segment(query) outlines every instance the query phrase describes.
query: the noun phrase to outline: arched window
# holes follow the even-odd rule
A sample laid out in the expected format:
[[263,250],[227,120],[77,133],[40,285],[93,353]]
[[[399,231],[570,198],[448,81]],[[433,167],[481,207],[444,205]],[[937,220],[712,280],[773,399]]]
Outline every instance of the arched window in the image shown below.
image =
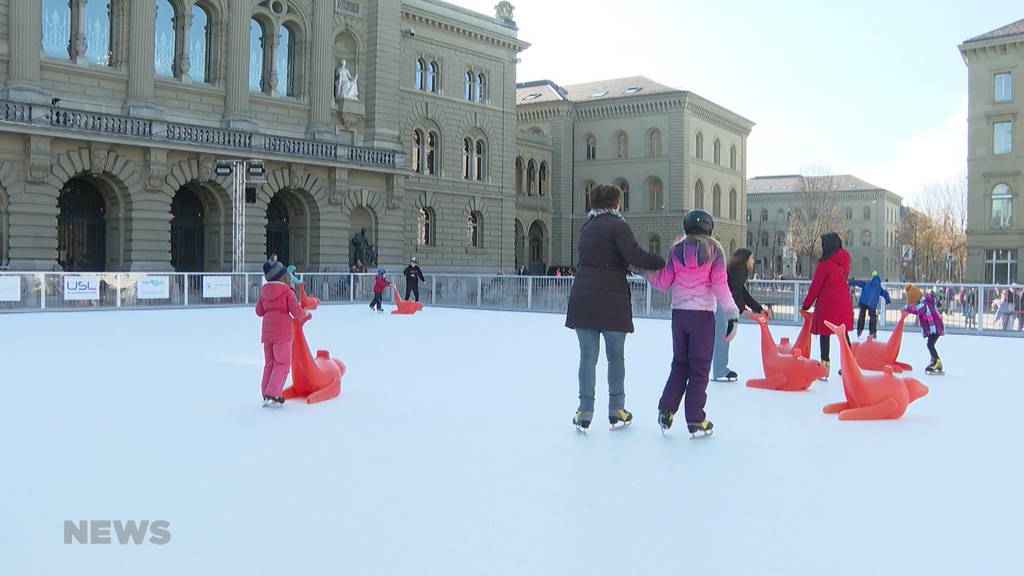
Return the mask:
[[845,218],[845,219],[849,221],[853,219],[853,208],[851,207],[847,207],[844,212]]
[[846,230],[844,234],[843,239],[844,245],[849,247],[853,245],[853,239],[852,230]]
[[769,236],[767,232],[762,232],[760,235],[760,243],[762,247],[767,247],[769,244]]
[[[752,213],[751,209],[748,208],[746,212],[746,219],[747,223],[752,221]],[[750,244],[748,241],[748,245]]]
[[865,206],[863,209],[863,216],[864,220],[870,220],[871,216],[871,210],[870,206]]
[[865,275],[871,272],[871,265],[870,260],[867,256],[862,259],[862,269],[865,274]]
[[481,217],[479,212],[473,211],[467,216],[467,247],[474,248],[480,248],[480,225]]
[[585,212],[590,212],[591,208],[590,194],[593,189],[596,185],[594,182],[586,182],[584,189],[584,196]]
[[430,246],[434,245],[435,238],[434,221],[434,211],[430,208],[422,208],[418,211],[417,218],[417,245],[422,246]]
[[595,160],[597,155],[596,150],[596,139],[593,135],[589,135],[585,137],[585,156],[587,160]]
[[718,138],[714,139],[713,150],[714,162],[717,166],[721,164],[721,146],[720,142]]
[[625,211],[629,211],[629,197],[630,187],[629,182],[622,178],[618,178],[612,183],[622,191],[622,197],[620,205],[620,210]]
[[730,145],[730,170],[737,170],[737,150],[735,145]]
[[250,22],[249,61],[249,89],[253,92],[263,92],[265,84],[264,76],[266,52],[265,49],[266,32],[261,22],[254,18]]
[[1000,183],[993,188],[991,201],[992,205],[992,228],[1008,228],[1013,226],[1013,197],[1011,188],[1006,183]]
[[156,0],[156,18],[154,40],[154,73],[158,76],[172,77],[176,76],[175,60],[179,50],[177,39],[176,24],[179,18],[173,6],[169,0]]
[[747,233],[747,246],[751,247],[752,248],[754,247],[754,243],[753,232],[748,230]]
[[762,209],[761,214],[761,222],[767,222],[768,220],[768,210],[766,209]]
[[483,140],[477,140],[475,146],[475,179],[478,181],[484,181],[486,176],[485,172],[486,160],[486,146]]
[[414,85],[417,90],[425,90],[426,84],[426,73],[427,65],[425,60],[421,58],[416,60],[415,65]]
[[192,81],[202,83],[212,83],[211,72],[212,38],[213,28],[209,11],[198,3],[192,6],[191,13],[191,20],[189,29],[186,49],[187,55],[187,73]]
[[522,157],[517,157],[515,162],[516,194],[520,195],[524,193],[523,182],[525,166]]
[[648,243],[648,252],[659,255],[661,254],[661,242],[660,238],[656,233],[650,236]]
[[713,209],[712,213],[716,218],[721,216],[721,204],[722,206],[721,190],[718,184],[713,185]]
[[70,52],[71,46],[72,8],[67,0],[42,0],[42,51],[47,58],[66,59],[72,58]]
[[473,99],[473,95],[475,79],[475,74],[471,71],[467,71],[465,74],[465,82],[464,97],[467,101],[471,101]]
[[735,189],[730,189],[729,198],[729,219],[733,220],[737,220],[737,208],[738,198],[737,193]]
[[701,132],[698,132],[696,136],[695,149],[695,154],[696,158],[702,160],[704,156],[703,151],[703,136]]
[[656,177],[652,177],[647,180],[647,191],[648,209],[652,211],[660,211],[664,209],[663,185],[660,179]]
[[424,168],[423,155],[424,152],[425,138],[422,130],[417,129],[413,131],[413,147],[411,157],[412,170],[418,173],[422,173]]
[[296,77],[298,70],[295,60],[296,56],[296,34],[290,25],[282,25],[279,29],[279,34],[274,73],[277,79],[276,94],[294,97],[298,95],[299,84]]
[[779,247],[784,247],[786,240],[786,233],[782,231],[778,231],[776,235],[776,245]]
[[539,170],[538,189],[538,195],[543,196],[547,193],[547,188],[548,166],[546,162],[541,162]]
[[625,133],[620,132],[615,136],[616,146],[616,155],[617,159],[624,159],[628,158],[628,139]]
[[426,174],[431,175],[437,175],[439,172],[438,168],[439,164],[437,156],[437,153],[439,138],[435,131],[429,131],[427,136],[425,160],[426,168]]
[[695,196],[694,197],[694,209],[704,209],[704,189],[702,181],[698,179],[695,184],[694,189]]
[[648,144],[647,153],[648,157],[661,157],[661,135],[659,130],[652,128],[648,134]]
[[786,213],[782,208],[780,208],[777,213],[777,221],[781,223],[786,222],[787,218]]
[[486,93],[487,89],[486,78],[482,72],[476,75],[475,86],[475,91],[474,98],[476,102],[484,102],[486,98]]
[[427,68],[427,72],[425,88],[427,92],[437,93],[439,92],[440,78],[440,65],[435,61],[431,61]]
[[462,170],[463,178],[468,180],[472,178],[472,172],[473,160],[472,156],[473,150],[473,143],[471,139],[465,138],[464,140]]
[[530,197],[534,195],[536,186],[536,164],[534,160],[530,159],[527,165],[527,193]]
[[861,237],[861,242],[863,247],[871,247],[871,232],[867,230],[863,230]]

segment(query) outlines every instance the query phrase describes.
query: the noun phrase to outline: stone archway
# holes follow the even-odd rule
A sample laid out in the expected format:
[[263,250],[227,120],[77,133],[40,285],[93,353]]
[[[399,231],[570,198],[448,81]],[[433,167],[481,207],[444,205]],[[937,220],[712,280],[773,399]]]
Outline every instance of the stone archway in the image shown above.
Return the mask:
[[195,272],[204,271],[206,262],[204,217],[206,212],[195,185],[187,185],[176,192],[171,204],[171,265],[177,272]]
[[60,191],[57,205],[58,209],[57,226],[58,249],[57,262],[62,270],[73,272],[81,271],[98,272],[110,269],[107,251],[107,232],[106,219],[110,211],[99,184],[93,179],[85,177],[76,177],[69,180]]
[[276,252],[280,261],[294,266],[301,271],[314,270],[319,263],[319,212],[312,197],[304,190],[292,188],[283,188],[270,197],[267,203],[264,221],[265,237],[265,258]]
[[378,229],[376,217],[374,213],[369,207],[363,206],[356,206],[351,211],[349,215],[350,231],[348,238],[348,260],[350,267],[356,264],[358,259],[364,265],[369,266],[374,263],[372,260],[368,262],[360,260],[353,243],[352,238],[357,234],[364,234],[371,248],[376,252],[378,244]]
[[547,262],[546,254],[547,240],[545,229],[543,224],[540,220],[536,220],[531,224],[528,235],[529,241],[529,250],[528,255],[531,271],[536,274],[543,274],[546,272]]

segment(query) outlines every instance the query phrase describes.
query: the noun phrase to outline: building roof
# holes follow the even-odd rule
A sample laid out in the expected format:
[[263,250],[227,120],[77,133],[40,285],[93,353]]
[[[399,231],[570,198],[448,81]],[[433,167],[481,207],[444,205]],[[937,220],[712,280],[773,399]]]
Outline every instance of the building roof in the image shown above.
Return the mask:
[[965,43],[982,41],[1012,36],[1024,35],[1024,19],[1022,19],[986,33],[966,40]]
[[559,86],[553,82],[546,80],[517,84],[517,104],[523,104],[556,101],[567,101],[579,103],[617,98],[640,97],[654,94],[681,93],[682,91],[659,83],[642,76],[625,77],[565,86]]
[[[803,176],[796,174],[788,175],[762,176],[752,178],[747,181],[747,193],[750,194],[795,192],[799,190]],[[835,175],[829,176],[832,180],[832,189],[839,191],[877,191],[881,188],[854,176],[848,175]]]

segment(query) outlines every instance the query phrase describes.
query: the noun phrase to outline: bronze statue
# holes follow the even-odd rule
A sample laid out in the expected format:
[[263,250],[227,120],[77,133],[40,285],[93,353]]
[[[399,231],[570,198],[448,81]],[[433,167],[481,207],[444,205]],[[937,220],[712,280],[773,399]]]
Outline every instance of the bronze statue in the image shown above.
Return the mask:
[[353,235],[351,240],[352,250],[352,258],[354,261],[349,263],[353,265],[360,263],[367,266],[377,266],[377,253],[367,237],[365,228],[361,228],[359,232]]

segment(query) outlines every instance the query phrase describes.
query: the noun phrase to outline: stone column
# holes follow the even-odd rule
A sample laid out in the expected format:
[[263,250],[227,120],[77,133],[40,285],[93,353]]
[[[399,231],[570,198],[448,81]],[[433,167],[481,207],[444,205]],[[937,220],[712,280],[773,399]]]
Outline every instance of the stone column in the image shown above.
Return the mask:
[[226,93],[225,110],[222,123],[227,128],[249,131],[255,131],[256,125],[249,113],[249,92],[248,83],[249,61],[249,36],[252,2],[248,0],[230,0],[227,31],[228,43],[225,82]]
[[190,75],[191,65],[191,48],[189,44],[189,34],[192,24],[192,16],[190,11],[180,13],[176,18],[175,26],[176,44],[176,54],[177,62],[173,72],[182,82],[191,83],[192,79]]
[[9,48],[10,56],[8,70],[8,79],[4,88],[4,97],[9,100],[46,103],[50,99],[40,85],[40,64],[41,42],[41,2],[33,1],[16,1],[10,4],[10,22],[26,24],[9,26]]
[[307,132],[309,137],[321,140],[334,140],[336,136],[330,117],[331,105],[334,95],[334,70],[336,65],[332,55],[334,35],[334,3],[324,2],[317,2],[314,9],[313,34],[310,68],[311,80],[309,84],[311,108],[310,120]]
[[126,115],[150,118],[159,117],[160,111],[154,97],[154,44],[156,9],[155,2],[132,2],[130,6],[129,23],[128,88],[123,110]]
[[[86,4],[88,0],[73,0],[72,9],[71,36],[71,42],[69,46],[69,56],[72,61],[80,65],[87,65],[88,63],[85,55],[88,48],[86,32],[87,24],[85,19],[86,13]],[[77,6],[77,14],[75,9]]]
[[411,69],[413,63],[403,69],[401,61],[401,48],[402,34],[400,6],[402,0],[379,0],[368,3],[366,55],[362,60],[366,74],[365,91],[367,132],[363,145],[380,148],[400,149],[398,120],[402,115],[399,87],[405,68]]

